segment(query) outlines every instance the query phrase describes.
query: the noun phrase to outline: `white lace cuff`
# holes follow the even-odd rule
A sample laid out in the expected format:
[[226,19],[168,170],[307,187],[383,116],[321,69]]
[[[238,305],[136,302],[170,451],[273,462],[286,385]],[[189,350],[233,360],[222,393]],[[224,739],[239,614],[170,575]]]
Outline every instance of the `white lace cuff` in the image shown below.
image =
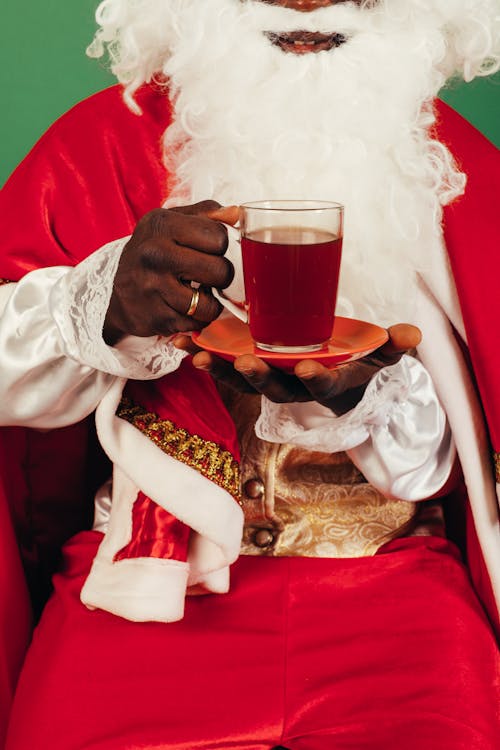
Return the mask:
[[112,292],[115,277],[122,250],[130,237],[125,237],[104,246],[92,254],[62,277],[51,292],[51,310],[65,344],[67,355],[82,364],[103,372],[116,376],[142,380],[158,378],[176,369],[186,353],[175,348],[167,338],[157,336],[146,338],[128,336],[114,347],[107,346],[102,337],[103,327]]
[[276,404],[262,396],[261,413],[255,427],[257,436],[269,442],[289,443],[298,445],[307,449],[331,453],[348,450],[362,443],[368,438],[370,425],[387,424],[396,407],[406,398],[410,384],[408,370],[403,359],[395,365],[384,368],[376,374],[368,385],[362,399],[355,408],[343,415],[337,416],[328,408],[314,402],[283,404]]
[[274,404],[263,397],[261,414],[256,425],[256,435],[270,442],[291,443],[307,449],[331,453],[346,450],[368,481],[385,494],[407,500],[419,500],[432,496],[444,485],[450,473],[455,457],[455,448],[445,414],[436,395],[430,376],[418,360],[405,355],[397,364],[380,370],[371,380],[360,403],[352,411],[337,417],[328,409],[317,404]]

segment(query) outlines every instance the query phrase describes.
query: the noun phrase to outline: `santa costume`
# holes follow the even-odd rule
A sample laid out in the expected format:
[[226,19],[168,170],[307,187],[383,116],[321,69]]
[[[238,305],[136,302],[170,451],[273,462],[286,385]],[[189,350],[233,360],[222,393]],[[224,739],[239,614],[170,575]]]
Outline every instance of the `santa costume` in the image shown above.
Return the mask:
[[[444,209],[443,236],[455,279],[441,256],[420,271],[414,319],[424,332],[418,360],[408,357],[372,382],[357,414],[338,419],[319,413],[302,418],[297,407],[261,404],[223,393],[167,340],[126,338],[116,347],[106,347],[100,335],[120,252],[140,216],[177,194],[163,165],[163,135],[176,121],[172,104],[162,88],[150,84],[135,93],[141,117],[128,110],[117,86],[88,99],[57,121],[13,175],[2,195],[3,326],[0,335],[7,379],[4,424],[6,493],[28,570],[47,560],[68,536],[50,600],[37,627],[18,686],[7,743],[9,750],[28,748],[224,748],[313,750],[323,748],[495,748],[498,733],[498,657],[493,634],[500,572],[498,512],[493,461],[500,448],[500,399],[496,388],[500,358],[492,343],[492,325],[499,302],[492,270],[496,239],[497,150],[447,106],[437,104],[436,137],[449,147],[468,180],[465,192]],[[7,698],[23,651],[27,628],[24,592],[17,588],[15,602],[24,629],[6,635],[13,644],[5,682]],[[99,483],[90,414],[96,408],[97,437],[113,466],[112,482]],[[380,444],[404,435],[406,454],[382,471]],[[93,530],[82,531],[90,491],[97,487],[97,511]],[[16,581],[21,579],[12,544],[2,548]],[[440,506],[448,512],[445,538]],[[440,504],[415,504],[439,495]]]

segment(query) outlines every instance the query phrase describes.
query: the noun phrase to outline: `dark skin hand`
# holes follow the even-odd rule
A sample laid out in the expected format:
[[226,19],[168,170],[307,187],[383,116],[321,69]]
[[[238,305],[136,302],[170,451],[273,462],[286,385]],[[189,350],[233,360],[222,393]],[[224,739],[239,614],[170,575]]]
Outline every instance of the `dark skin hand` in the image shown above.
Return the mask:
[[[223,308],[210,291],[211,287],[224,288],[231,283],[234,272],[233,266],[224,256],[228,241],[226,228],[221,222],[208,218],[219,209],[219,204],[213,201],[204,201],[195,205],[170,209],[155,209],[144,216],[138,223],[132,236],[123,251],[115,278],[113,291],[105,321],[103,333],[105,342],[113,346],[125,335],[147,336],[160,335],[169,336],[175,333],[201,329],[217,318]],[[187,315],[193,292],[190,281],[201,283],[199,301],[194,318]],[[229,217],[235,221],[234,211]]]
[[384,345],[366,357],[330,370],[314,360],[303,360],[297,363],[293,375],[271,367],[254,355],[244,354],[231,363],[198,348],[188,336],[179,335],[173,340],[176,346],[192,354],[194,366],[209,373],[216,379],[241,392],[263,394],[272,401],[280,403],[315,401],[329,408],[338,416],[353,408],[361,399],[368,383],[380,368],[397,363],[403,354],[417,346],[421,339],[421,333],[417,327],[406,324],[398,324],[388,328],[389,338]]

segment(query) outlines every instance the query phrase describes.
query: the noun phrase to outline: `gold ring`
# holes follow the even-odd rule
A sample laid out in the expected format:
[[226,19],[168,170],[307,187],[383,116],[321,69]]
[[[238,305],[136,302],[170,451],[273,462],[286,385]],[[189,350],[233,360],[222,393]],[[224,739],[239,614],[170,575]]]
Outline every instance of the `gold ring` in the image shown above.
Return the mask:
[[193,289],[192,297],[190,303],[189,307],[186,313],[187,316],[194,316],[196,312],[199,303],[200,295],[199,289]]

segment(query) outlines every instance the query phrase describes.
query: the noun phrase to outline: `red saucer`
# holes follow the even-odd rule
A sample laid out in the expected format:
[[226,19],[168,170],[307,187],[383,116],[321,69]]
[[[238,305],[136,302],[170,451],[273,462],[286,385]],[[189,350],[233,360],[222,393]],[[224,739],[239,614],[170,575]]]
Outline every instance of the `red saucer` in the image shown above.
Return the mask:
[[192,340],[201,348],[215,354],[226,360],[231,361],[244,354],[253,354],[272,366],[291,371],[299,361],[310,359],[317,361],[330,368],[363,357],[384,344],[388,339],[388,334],[385,329],[370,323],[354,319],[336,316],[331,338],[327,346],[319,351],[297,354],[268,352],[256,347],[250,335],[249,326],[233,316],[229,316],[217,319],[201,332],[192,332]]

